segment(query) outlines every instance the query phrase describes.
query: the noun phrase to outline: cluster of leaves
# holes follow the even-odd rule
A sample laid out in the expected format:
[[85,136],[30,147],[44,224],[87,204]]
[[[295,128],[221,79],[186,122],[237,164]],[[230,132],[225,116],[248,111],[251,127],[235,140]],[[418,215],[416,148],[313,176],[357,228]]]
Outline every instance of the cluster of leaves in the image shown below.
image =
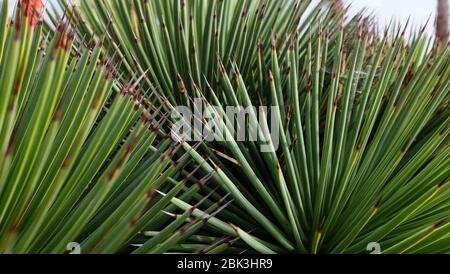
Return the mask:
[[[14,231],[2,241],[22,252],[60,252],[64,242],[81,239],[90,252],[115,252],[131,243],[136,243],[127,251],[139,253],[187,252],[208,253],[226,252],[295,253],[362,253],[370,242],[380,243],[383,253],[450,253],[450,158],[449,135],[450,56],[447,45],[437,45],[420,30],[405,39],[406,26],[388,28],[381,35],[371,21],[360,14],[349,20],[344,20],[344,11],[311,5],[311,1],[229,0],[82,1],[79,9],[59,0],[73,28],[75,43],[66,47],[65,56],[73,65],[71,69],[55,69],[61,75],[60,86],[51,87],[54,105],[43,112],[32,113],[44,92],[37,93],[39,78],[48,79],[43,60],[16,64],[37,64],[39,71],[26,73],[36,83],[20,89],[18,100],[26,103],[13,118],[5,106],[5,116],[14,120],[9,138],[0,137],[11,157],[5,182],[0,202],[7,201],[0,231]],[[181,104],[195,109],[192,98],[202,98],[203,108],[211,116],[223,116],[227,106],[273,106],[275,121],[265,120],[254,111],[248,111],[248,121],[256,121],[257,134],[274,147],[269,130],[274,123],[281,125],[279,150],[267,154],[258,150],[265,142],[212,142],[188,143],[177,135],[176,149],[166,149],[172,143],[158,126],[157,137],[145,125],[139,134],[140,117],[151,109],[155,113],[168,113]],[[85,125],[75,118],[79,109],[66,115],[74,103],[83,104],[87,97],[75,98],[78,88],[70,79],[81,79],[88,70],[80,68],[94,64],[105,68],[92,71],[81,94],[89,94],[97,73],[107,75],[113,65],[119,74],[104,94],[91,124]],[[203,120],[210,131],[218,127],[226,137],[247,126],[247,121]],[[70,57],[67,48],[81,49],[97,40],[95,49],[86,52],[86,66],[80,57]],[[53,39],[57,45],[63,32],[56,15],[49,18],[45,29],[58,31]],[[9,82],[0,78],[0,84],[16,82],[18,70],[4,70],[2,65],[15,63],[2,61],[1,77],[12,72]],[[8,144],[19,144],[36,145],[27,151],[7,149]],[[43,217],[41,229],[28,221],[28,215]],[[29,138],[28,125],[36,128],[41,139]],[[158,197],[155,202],[142,197],[150,188]],[[48,200],[48,210],[44,216],[35,209]],[[72,153],[73,164],[65,174],[64,161]],[[65,135],[80,129],[87,131],[80,137]],[[59,152],[66,139],[75,147]],[[118,103],[123,97],[129,100],[129,111]],[[42,199],[49,189],[56,199]],[[103,155],[92,143],[106,146]],[[113,169],[114,184],[106,184]],[[53,121],[61,120],[51,136]],[[27,230],[40,230],[30,239]],[[38,239],[39,249],[33,249],[33,238]],[[131,195],[138,184],[143,192]],[[79,216],[89,204],[88,216]],[[110,63],[101,62],[99,50]],[[166,165],[154,160],[158,157],[168,161]],[[75,120],[62,129],[65,119]],[[36,121],[37,113],[49,116]],[[235,201],[231,204],[224,201],[229,197]],[[89,61],[97,55],[99,62]],[[126,143],[135,145],[128,151]],[[53,59],[41,54],[42,60]],[[61,189],[50,188],[60,183]],[[117,172],[115,160],[121,164]],[[53,232],[55,225],[61,233]]]
[[[177,180],[179,171],[190,163],[190,157],[174,157],[181,146],[163,133],[163,125],[167,117],[142,98],[135,89],[140,80],[121,85],[116,79],[114,63],[106,62],[101,41],[91,48],[80,46],[75,43],[73,30],[61,20],[55,31],[44,36],[43,22],[36,13],[30,13],[30,2],[21,1],[16,8],[14,18],[8,22],[8,1],[3,1],[0,13],[0,130],[0,253],[64,253],[69,243],[78,242],[83,253],[112,253],[127,250],[131,244],[144,245],[149,239],[138,234],[145,228],[151,227],[156,231],[164,229],[146,245],[134,252],[163,252],[179,248],[181,240],[188,238],[205,224],[205,220],[221,209],[224,201],[195,196],[200,186],[188,179]],[[197,203],[195,207],[186,204],[174,215],[162,211],[173,212],[172,199],[178,195],[188,195],[193,203]],[[204,204],[205,212],[192,212]],[[183,229],[184,233],[172,234],[176,229]],[[170,189],[167,195],[157,193]]]

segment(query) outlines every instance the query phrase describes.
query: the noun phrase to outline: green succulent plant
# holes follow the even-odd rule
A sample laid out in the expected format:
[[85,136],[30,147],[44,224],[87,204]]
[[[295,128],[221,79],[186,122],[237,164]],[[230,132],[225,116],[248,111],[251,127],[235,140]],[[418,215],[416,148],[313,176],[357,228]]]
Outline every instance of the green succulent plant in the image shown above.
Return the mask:
[[[25,230],[36,230],[37,238],[21,233],[0,233],[14,252],[62,252],[65,242],[81,239],[83,248],[89,252],[182,253],[367,253],[371,243],[379,244],[382,253],[450,253],[450,160],[449,133],[450,57],[447,45],[436,44],[420,30],[406,38],[406,26],[392,26],[381,32],[362,13],[346,21],[344,10],[312,6],[311,1],[229,0],[82,1],[80,7],[72,7],[67,0],[59,0],[76,40],[63,55],[73,67],[65,72],[55,69],[62,78],[51,107],[38,113],[48,118],[24,121],[24,117],[39,117],[26,107],[15,116],[10,135],[24,143],[38,146],[27,153],[12,151],[9,167],[0,202],[7,201],[0,231],[9,231],[15,220],[40,219],[39,205],[48,201],[52,205],[42,221],[42,230],[23,222]],[[157,135],[137,122],[146,111],[169,113],[181,105],[195,109],[193,98],[201,98],[204,109],[214,116],[223,114],[228,106],[273,106],[270,113],[275,120],[262,120],[255,111],[248,111],[246,121],[237,121],[232,128],[224,120],[200,121],[205,125],[221,129],[226,136],[256,120],[256,133],[266,141],[188,142],[170,134],[171,119]],[[87,59],[99,58],[99,62],[85,62],[92,70],[85,78],[94,80],[96,74],[107,74],[108,69],[96,69],[94,64],[114,67],[118,75],[109,81],[109,92],[102,93],[103,103],[88,126],[77,121],[47,137],[47,130],[36,128],[44,143],[27,134],[28,128],[43,124],[50,129],[53,114],[60,108],[61,116],[76,119],[69,106],[77,102],[76,91],[86,95],[95,81],[86,81],[85,89],[74,88],[69,79],[82,79],[87,70],[78,51],[96,43],[94,50],[84,50]],[[64,141],[65,135],[80,128],[85,130],[83,137],[70,139],[80,147],[70,171],[59,182],[61,167],[51,165],[61,157],[53,147]],[[120,162],[122,142],[139,143],[134,147],[143,149],[133,164],[117,175],[117,188],[104,186],[115,159]],[[40,78],[47,79],[49,74],[33,70],[29,75],[37,83],[20,89],[26,105],[38,105],[43,92],[37,93]],[[277,146],[268,131],[274,123],[280,125],[279,149],[261,153],[259,145]],[[3,69],[4,63],[17,65],[30,63],[4,61],[2,68],[0,84],[14,83],[16,69]],[[48,17],[46,32],[58,43],[58,15]],[[131,189],[141,185],[144,194],[153,188],[157,203],[150,204]],[[52,191],[56,201],[43,199],[51,184],[62,184],[61,191]],[[127,227],[141,209],[146,208],[137,226]],[[92,205],[91,214],[80,216],[80,207]],[[104,146],[104,154],[90,148],[92,142]],[[3,48],[11,50],[14,39],[9,38]],[[26,215],[14,207],[28,205]],[[7,150],[11,138],[0,138]],[[129,104],[128,109],[118,105],[121,99]],[[55,177],[55,181],[45,179],[50,171]],[[39,199],[27,199],[27,190]],[[13,38],[14,29],[2,32]],[[109,63],[101,62],[100,50]],[[77,224],[69,235],[71,221]],[[24,166],[21,174],[16,172],[17,166]],[[26,192],[15,192],[15,184]],[[100,133],[112,138],[104,141]],[[163,156],[164,164],[154,160]],[[102,202],[91,205],[98,197]],[[109,126],[119,127],[114,133]],[[72,47],[77,54],[69,55]]]
[[[126,252],[132,244],[140,246],[149,239],[139,233],[149,226],[153,228],[152,248],[145,251],[159,250],[164,251],[180,247],[179,242],[201,228],[207,215],[199,214],[192,216],[193,207],[179,212],[176,218],[163,211],[177,195],[195,195],[199,187],[185,178],[178,179],[178,172],[191,161],[189,157],[174,157],[180,146],[164,133],[164,123],[167,117],[140,97],[136,88],[141,80],[135,79],[126,85],[116,81],[116,69],[112,61],[106,61],[101,41],[90,48],[80,45],[69,25],[60,20],[55,31],[44,34],[44,25],[37,15],[28,13],[28,2],[19,2],[13,19],[8,21],[8,1],[3,1],[0,16],[0,89],[1,93],[0,116],[0,253],[65,253],[78,246],[81,253],[105,253]],[[203,197],[197,201],[196,209],[207,202],[206,213],[212,214],[224,207]],[[182,229],[186,232],[174,236],[167,231],[169,227],[173,230]],[[157,193],[168,189],[167,194],[161,195]]]
[[[363,253],[370,242],[378,242],[385,253],[449,252],[449,137],[449,55],[447,47],[434,48],[431,39],[420,31],[405,39],[405,27],[396,26],[381,33],[361,14],[346,22],[342,11],[311,6],[310,1],[111,1],[95,0],[71,11],[70,15],[80,34],[90,37],[107,32],[110,54],[119,54],[123,62],[122,71],[126,74],[149,70],[147,82],[173,105],[182,104],[193,107],[190,98],[204,97],[205,106],[218,105],[224,113],[226,106],[278,106],[281,111],[275,114],[281,127],[280,149],[273,153],[261,153],[256,147],[260,144],[234,142],[208,143],[190,152],[206,172],[216,171],[211,181],[231,193],[239,210],[227,209],[237,215],[232,218],[223,217],[250,247],[258,252],[341,253]],[[259,134],[267,135],[270,122],[258,127]],[[256,113],[249,113],[249,120],[258,119]],[[218,123],[226,133],[234,130]],[[214,161],[204,161],[208,157]]]

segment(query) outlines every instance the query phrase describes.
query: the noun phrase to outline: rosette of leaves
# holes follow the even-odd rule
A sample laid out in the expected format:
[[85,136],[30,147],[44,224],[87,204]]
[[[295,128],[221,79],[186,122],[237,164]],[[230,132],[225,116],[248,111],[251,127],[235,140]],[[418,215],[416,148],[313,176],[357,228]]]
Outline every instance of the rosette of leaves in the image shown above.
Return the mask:
[[[395,27],[380,33],[364,16],[344,25],[343,14],[311,6],[309,1],[106,1],[82,2],[81,9],[68,9],[67,13],[81,36],[106,35],[109,55],[118,54],[123,63],[119,70],[128,75],[148,70],[147,84],[168,98],[160,103],[169,108],[180,104],[192,107],[191,98],[200,97],[210,114],[220,116],[227,106],[275,106],[273,116],[281,127],[278,151],[263,154],[258,148],[263,142],[217,142],[204,144],[197,149],[189,149],[192,144],[182,144],[201,167],[200,172],[212,174],[211,183],[229,193],[236,201],[220,217],[228,224],[217,227],[230,237],[238,237],[252,250],[263,253],[362,253],[371,242],[379,243],[384,253],[449,253],[450,230],[449,159],[449,83],[450,65],[448,48],[434,49],[432,40],[420,31],[405,39],[405,28]],[[269,141],[271,123],[250,110],[247,121],[260,121],[256,126],[258,135]],[[238,122],[232,129],[221,119],[204,123],[220,129],[226,135],[248,125]],[[188,208],[183,203],[175,203],[182,208]],[[211,109],[210,105],[219,106],[219,110]]]
[[[9,1],[3,1],[0,13],[0,253],[64,253],[69,248],[80,247],[79,253],[145,252],[158,253],[197,249],[208,246],[214,241],[213,236],[206,238],[196,234],[204,225],[227,205],[226,197],[217,198],[218,194],[211,190],[209,195],[198,194],[201,185],[207,183],[207,178],[195,180],[196,172],[186,169],[193,164],[188,155],[175,156],[180,147],[164,129],[165,115],[139,95],[141,75],[124,84],[117,81],[116,69],[112,61],[106,60],[101,41],[88,47],[78,44],[75,32],[61,20],[54,31],[44,32],[42,15],[32,1],[19,1],[13,19],[8,16]],[[186,210],[173,210],[173,201],[183,202]],[[188,240],[194,243],[188,246],[182,244]],[[179,178],[179,173],[192,175]]]

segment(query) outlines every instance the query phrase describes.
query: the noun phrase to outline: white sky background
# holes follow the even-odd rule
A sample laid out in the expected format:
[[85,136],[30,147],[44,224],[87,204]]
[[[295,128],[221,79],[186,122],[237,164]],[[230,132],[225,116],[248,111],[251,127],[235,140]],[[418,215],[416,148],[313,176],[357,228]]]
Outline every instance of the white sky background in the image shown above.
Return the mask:
[[435,28],[435,22],[437,6],[437,0],[343,0],[347,4],[351,4],[351,11],[354,12],[366,7],[374,13],[381,27],[388,25],[391,19],[397,20],[405,25],[410,15],[411,17],[411,22],[417,28],[424,25],[430,16],[430,21],[427,30],[429,34],[434,34]]
[[[411,21],[417,29],[425,23],[431,14],[431,18],[427,30],[430,35],[434,34],[434,25],[436,14],[437,4],[437,0],[343,0],[347,4],[351,4],[350,14],[353,14],[362,9],[366,8],[375,15],[381,27],[383,27],[387,25],[392,18],[403,24],[405,24],[409,16],[411,16]],[[317,4],[320,0],[313,0]],[[47,0],[51,2],[56,0]]]

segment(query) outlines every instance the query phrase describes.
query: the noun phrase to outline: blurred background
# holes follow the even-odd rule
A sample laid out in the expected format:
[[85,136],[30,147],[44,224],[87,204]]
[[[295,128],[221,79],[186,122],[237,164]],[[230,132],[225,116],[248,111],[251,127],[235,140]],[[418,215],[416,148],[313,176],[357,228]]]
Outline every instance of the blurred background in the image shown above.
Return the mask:
[[[353,15],[362,9],[366,9],[368,13],[372,13],[380,26],[384,27],[388,25],[391,19],[400,23],[405,24],[410,16],[412,25],[417,28],[424,25],[430,17],[430,21],[426,30],[431,36],[435,33],[437,25],[438,11],[439,11],[441,27],[445,24],[447,25],[447,35],[448,33],[448,28],[449,12],[448,0],[330,0],[330,2],[340,2],[345,6],[350,5],[349,12]],[[314,0],[317,4],[320,0]]]
[[[345,4],[351,4],[350,8],[351,12],[355,12],[364,8],[367,8],[368,12],[372,12],[376,18],[379,24],[383,27],[387,25],[391,19],[396,20],[404,24],[405,24],[410,16],[413,24],[419,26],[425,24],[428,18],[432,18],[427,30],[431,35],[434,31],[434,18],[436,18],[439,0],[351,0],[353,1],[345,0]],[[448,18],[448,11],[447,16]]]

